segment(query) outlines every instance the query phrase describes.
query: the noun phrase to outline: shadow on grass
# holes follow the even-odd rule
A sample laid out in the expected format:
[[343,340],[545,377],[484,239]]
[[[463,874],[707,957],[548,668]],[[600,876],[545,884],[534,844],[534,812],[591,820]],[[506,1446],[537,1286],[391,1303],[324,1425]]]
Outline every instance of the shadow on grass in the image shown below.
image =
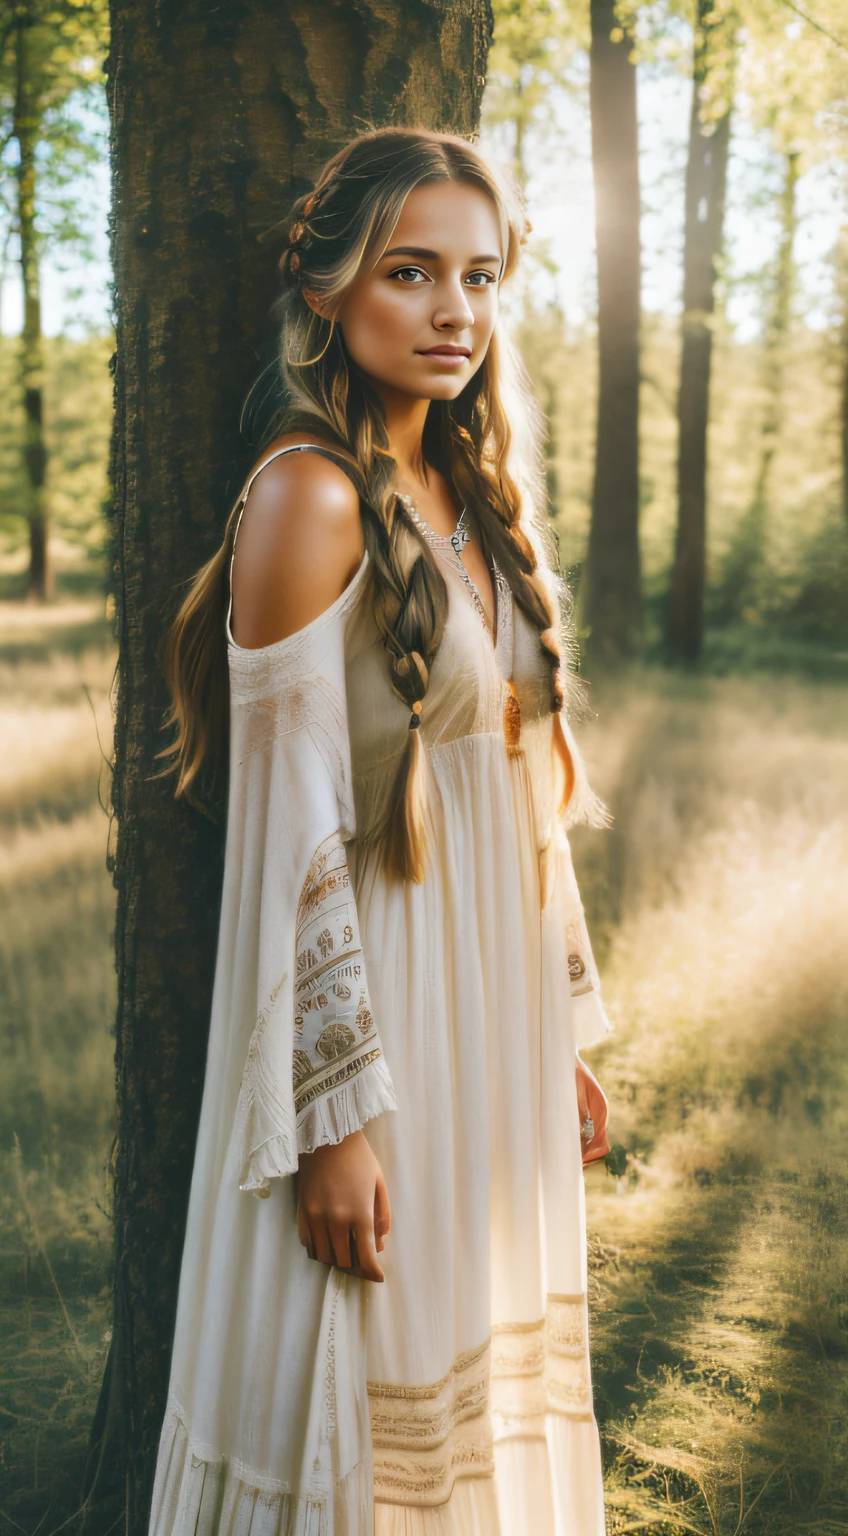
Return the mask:
[[[802,1119],[796,1098],[778,1118],[759,1112],[764,1147],[773,1149],[759,1170],[734,1171],[732,1146],[723,1165],[663,1192],[658,1201],[631,1189],[614,1220],[616,1197],[598,1189],[590,1209],[602,1234],[611,1228],[618,1239],[601,1245],[593,1272],[593,1354],[596,1405],[605,1443],[606,1477],[612,1529],[704,1536],[833,1536],[848,1531],[848,1406],[844,1392],[848,1359],[848,1182],[840,1149],[797,1129]],[[624,1205],[642,1201],[646,1208],[624,1220]],[[834,1061],[837,1077],[844,1068],[844,1047]]]

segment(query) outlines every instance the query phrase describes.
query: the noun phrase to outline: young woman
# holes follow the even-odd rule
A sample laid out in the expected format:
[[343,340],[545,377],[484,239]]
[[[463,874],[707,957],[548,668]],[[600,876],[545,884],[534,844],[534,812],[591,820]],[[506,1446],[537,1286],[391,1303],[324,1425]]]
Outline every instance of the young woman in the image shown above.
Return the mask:
[[589,1374],[581,1150],[606,1151],[603,1096],[575,1053],[607,1032],[565,835],[567,821],[599,818],[562,715],[564,684],[558,586],[532,515],[535,462],[527,429],[527,393],[497,329],[499,287],[516,265],[523,224],[477,151],[465,141],[423,131],[366,133],[333,158],[297,211],[284,261],[282,371],[288,408],[283,430],[259,459],[234,509],[221,551],[198,576],[174,626],[172,678],[179,794],[229,732],[230,782],[225,877],[211,1032],[181,1280],[169,1401],[160,1444],[151,1536],[486,1536],[602,1536],[604,1499]]

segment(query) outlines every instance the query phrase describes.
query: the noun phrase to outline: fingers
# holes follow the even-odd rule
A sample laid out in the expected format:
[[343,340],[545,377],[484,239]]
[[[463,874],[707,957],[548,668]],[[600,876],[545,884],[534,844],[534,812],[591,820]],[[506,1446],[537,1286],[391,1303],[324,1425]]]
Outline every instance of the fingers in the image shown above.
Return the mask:
[[385,1278],[376,1257],[375,1236],[370,1220],[364,1219],[354,1228],[345,1218],[329,1219],[318,1213],[307,1214],[303,1207],[298,1206],[297,1221],[299,1237],[310,1259],[380,1283]]
[[345,1219],[338,1219],[331,1216],[328,1223],[329,1237],[334,1257],[332,1262],[340,1269],[349,1269],[352,1264],[351,1245],[350,1240],[351,1228],[349,1222]]
[[363,1278],[380,1283],[384,1280],[384,1275],[377,1258],[374,1228],[370,1222],[362,1221],[354,1226],[354,1236],[355,1248],[358,1259],[358,1271]]
[[379,1282],[385,1278],[376,1255],[391,1227],[391,1213],[387,1188],[375,1156],[361,1133],[356,1133],[338,1143],[303,1156],[298,1171],[296,1212],[298,1235],[310,1258],[348,1273]]
[[307,1248],[310,1258],[327,1265],[332,1265],[335,1261],[330,1234],[326,1218],[319,1216],[311,1220],[309,1229],[311,1241]]
[[298,1201],[297,1212],[297,1226],[299,1239],[310,1258],[315,1258],[315,1243],[310,1219],[303,1205]]
[[391,1212],[388,1191],[383,1175],[380,1171],[377,1177],[375,1187],[374,1210],[374,1227],[377,1253],[383,1251],[385,1238],[391,1230]]

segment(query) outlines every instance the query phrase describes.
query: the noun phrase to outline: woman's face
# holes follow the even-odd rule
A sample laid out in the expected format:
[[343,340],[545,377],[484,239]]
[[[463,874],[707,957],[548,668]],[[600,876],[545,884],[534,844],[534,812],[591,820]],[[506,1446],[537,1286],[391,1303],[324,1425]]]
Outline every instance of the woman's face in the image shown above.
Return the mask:
[[378,387],[419,399],[455,399],[484,361],[498,312],[498,282],[505,258],[495,203],[481,189],[464,183],[426,184],[410,192],[387,250],[371,270],[361,272],[345,296],[337,315],[350,356]]

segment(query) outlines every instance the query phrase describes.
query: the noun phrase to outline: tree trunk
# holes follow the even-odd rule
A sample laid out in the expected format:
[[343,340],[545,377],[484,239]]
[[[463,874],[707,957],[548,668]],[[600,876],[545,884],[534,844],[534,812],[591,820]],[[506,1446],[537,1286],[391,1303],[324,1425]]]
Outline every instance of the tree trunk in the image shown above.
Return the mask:
[[768,512],[774,459],[778,448],[783,419],[783,391],[787,338],[790,327],[795,275],[794,246],[797,229],[797,185],[799,170],[798,152],[788,152],[784,157],[784,174],[780,200],[780,239],[770,278],[764,345],[763,382],[765,402],[761,427],[759,462],[751,504],[741,519],[729,550],[713,615],[717,623],[728,623],[743,617],[746,606],[757,602],[766,548]]
[[848,528],[848,226],[842,231],[841,250],[842,325],[841,332],[841,382],[840,423],[842,478],[842,503],[845,522]]
[[33,80],[33,62],[31,57],[32,19],[22,6],[15,23],[15,101],[12,133],[19,147],[19,162],[17,170],[20,259],[23,294],[23,328],[21,337],[20,366],[24,411],[24,454],[25,511],[29,532],[30,556],[27,593],[44,602],[53,593],[53,577],[49,558],[46,489],[47,458],[43,428],[43,343],[41,329],[40,281],[37,236],[35,224],[36,152],[40,123],[38,99]]
[[797,226],[797,186],[799,171],[799,154],[791,150],[784,156],[784,175],[780,201],[780,237],[774,271],[773,287],[765,340],[765,358],[764,377],[766,402],[761,432],[761,458],[754,502],[764,509],[767,505],[771,473],[783,419],[783,390],[786,342],[790,326],[795,273],[794,248]]
[[697,659],[702,648],[706,552],[706,505],[707,443],[716,271],[722,246],[727,168],[730,137],[730,106],[716,123],[704,123],[701,114],[702,91],[708,80],[711,37],[723,23],[710,0],[698,0],[694,55],[693,90],[685,196],[684,277],[681,368],[678,404],[678,520],[667,624],[667,641],[670,653],[677,659],[691,662]]
[[632,35],[617,22],[615,0],[591,0],[590,100],[597,245],[599,385],[592,513],[588,548],[586,613],[590,648],[597,658],[613,663],[634,650],[637,644],[641,615],[639,535],[639,346],[641,259],[636,70],[631,61]]
[[492,22],[486,0],[363,0],[355,6],[332,0],[189,0],[170,8],[155,0],[113,0],[108,81],[112,124],[113,238],[117,323],[112,481],[116,606],[120,650],[114,800],[117,817],[117,1136],[115,1160],[116,1277],[113,1343],[93,1434],[88,1489],[95,1500],[105,1486],[125,1495],[127,1536],[143,1534],[165,1401],[180,1261],[207,1040],[222,870],[222,830],[173,796],[173,783],[155,778],[166,694],[159,663],[160,644],[188,579],[219,545],[227,512],[255,453],[238,433],[242,403],[276,343],[271,312],[291,201],[308,189],[323,161],[367,123],[418,123],[467,131],[476,126]]

